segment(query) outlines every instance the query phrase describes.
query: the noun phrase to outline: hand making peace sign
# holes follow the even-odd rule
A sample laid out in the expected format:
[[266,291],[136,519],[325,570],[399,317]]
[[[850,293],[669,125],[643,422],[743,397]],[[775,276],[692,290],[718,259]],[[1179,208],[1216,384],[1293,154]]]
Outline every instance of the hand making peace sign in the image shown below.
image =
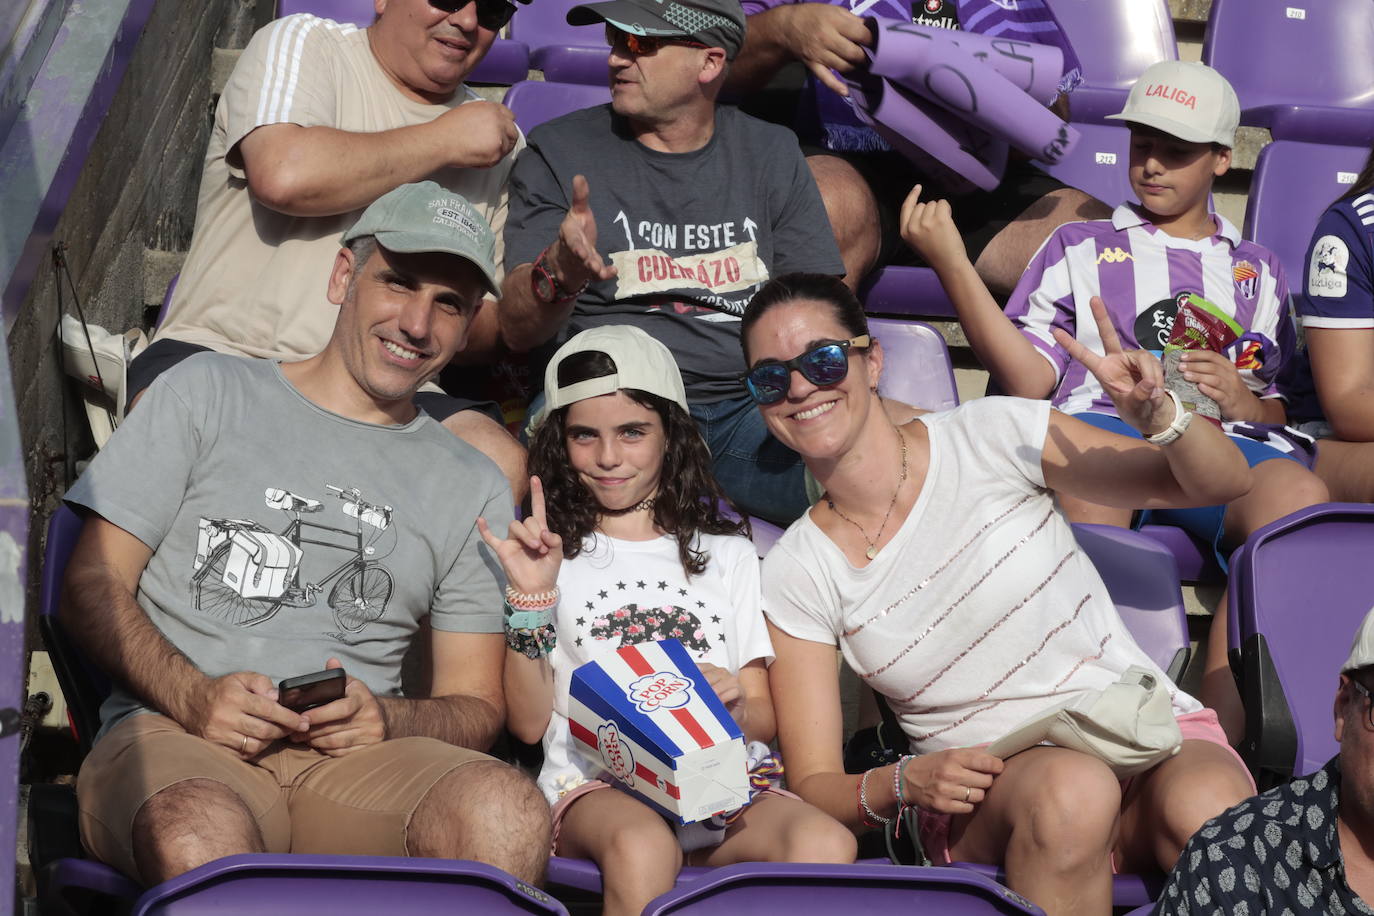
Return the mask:
[[497,556],[510,584],[515,590],[528,594],[536,594],[554,588],[557,582],[557,573],[562,560],[562,537],[547,527],[544,492],[539,477],[531,476],[530,483],[532,513],[523,520],[511,521],[508,538],[502,540],[492,533],[484,518],[478,517],[477,526],[482,538]]
[[1104,355],[1098,355],[1062,329],[1056,327],[1053,332],[1056,340],[1072,358],[1080,362],[1095,376],[1115,405],[1122,420],[1147,436],[1164,431],[1175,419],[1175,407],[1165,391],[1163,367],[1159,360],[1146,350],[1124,351],[1101,297],[1093,296],[1089,302],[1103,346]]

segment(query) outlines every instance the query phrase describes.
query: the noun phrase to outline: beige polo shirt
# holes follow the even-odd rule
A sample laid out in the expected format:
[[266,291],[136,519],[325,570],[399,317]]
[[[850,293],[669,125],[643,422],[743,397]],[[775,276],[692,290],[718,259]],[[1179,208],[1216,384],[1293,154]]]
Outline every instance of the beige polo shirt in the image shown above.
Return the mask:
[[[293,217],[262,206],[250,195],[236,144],[256,127],[279,123],[331,127],[354,132],[382,131],[428,122],[451,108],[478,99],[464,86],[444,104],[426,104],[404,96],[381,69],[371,51],[365,29],[299,13],[273,22],[255,34],[234,68],[219,104],[204,167],[192,244],[168,312],[154,339],[171,338],[225,352],[261,358],[298,359],[322,351],[332,332],[338,308],[326,299],[327,284],[343,230],[355,221],[360,211],[328,217]],[[524,147],[523,135],[511,153],[491,169],[443,169],[428,177],[468,199],[489,220],[498,242],[498,265],[507,210],[507,179],[516,154]]]

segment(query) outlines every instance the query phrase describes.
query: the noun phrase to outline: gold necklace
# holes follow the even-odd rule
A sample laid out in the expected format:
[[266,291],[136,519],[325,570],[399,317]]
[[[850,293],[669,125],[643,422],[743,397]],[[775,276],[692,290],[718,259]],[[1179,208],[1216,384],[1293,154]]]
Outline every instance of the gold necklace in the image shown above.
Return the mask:
[[865,556],[871,561],[877,553],[877,543],[881,538],[907,476],[908,466],[908,448],[903,434],[894,425],[894,431],[898,434],[901,450],[901,466],[899,479],[877,534],[873,539],[869,539],[863,527],[857,522],[840,511],[831,497],[827,493],[826,498],[829,509],[839,517],[858,529],[867,545]]

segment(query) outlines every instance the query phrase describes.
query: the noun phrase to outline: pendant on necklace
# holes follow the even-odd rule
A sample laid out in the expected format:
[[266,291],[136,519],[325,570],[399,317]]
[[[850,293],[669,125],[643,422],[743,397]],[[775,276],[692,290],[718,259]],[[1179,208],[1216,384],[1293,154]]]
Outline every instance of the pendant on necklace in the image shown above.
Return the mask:
[[875,557],[877,550],[876,545],[870,545],[867,549],[865,554],[867,559],[871,560]]

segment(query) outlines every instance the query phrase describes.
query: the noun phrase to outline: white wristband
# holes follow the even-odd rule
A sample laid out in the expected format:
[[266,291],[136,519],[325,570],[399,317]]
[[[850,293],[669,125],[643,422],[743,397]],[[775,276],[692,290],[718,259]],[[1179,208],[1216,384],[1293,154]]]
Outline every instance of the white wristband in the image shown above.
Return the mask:
[[1167,428],[1153,435],[1146,436],[1146,441],[1152,444],[1163,446],[1170,444],[1180,438],[1189,427],[1195,415],[1190,411],[1185,411],[1179,396],[1171,389],[1165,389],[1175,405],[1175,414],[1172,422]]

